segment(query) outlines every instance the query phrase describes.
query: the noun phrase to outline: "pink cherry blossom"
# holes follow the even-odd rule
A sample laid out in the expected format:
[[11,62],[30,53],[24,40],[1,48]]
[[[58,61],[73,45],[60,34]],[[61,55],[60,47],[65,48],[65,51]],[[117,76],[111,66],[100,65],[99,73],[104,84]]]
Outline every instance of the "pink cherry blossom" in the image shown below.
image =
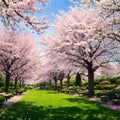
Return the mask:
[[[33,28],[33,30],[36,30],[36,27],[34,26],[37,26],[37,31],[38,33],[43,32],[44,28],[45,30],[48,25],[48,22],[43,17],[40,21],[35,14],[36,13],[41,13],[44,6],[48,4],[48,0],[0,0],[0,18],[4,26],[7,28],[14,30],[21,28],[21,24],[25,23],[25,25],[31,27],[29,28]],[[38,4],[37,6],[35,5]],[[39,32],[38,30],[39,27]]]

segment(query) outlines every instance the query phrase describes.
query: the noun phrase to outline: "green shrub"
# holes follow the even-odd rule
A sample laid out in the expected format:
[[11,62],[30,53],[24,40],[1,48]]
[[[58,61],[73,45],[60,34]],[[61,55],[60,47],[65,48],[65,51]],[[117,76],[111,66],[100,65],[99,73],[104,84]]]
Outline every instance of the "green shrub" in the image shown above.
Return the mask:
[[117,79],[116,84],[119,84],[120,86],[120,79]]
[[120,86],[120,76],[118,77],[117,77],[110,79],[111,84],[119,84]]
[[63,86],[67,86],[68,85],[68,81],[66,80],[63,81]]
[[87,89],[88,89],[88,82],[89,81],[85,82],[82,84],[82,88]]
[[103,91],[99,90],[95,90],[95,95],[99,97],[103,94]]
[[105,95],[109,96],[109,99],[120,99],[120,91],[113,89],[115,90],[112,90],[108,92],[103,92],[99,93],[101,92],[96,93],[98,97],[99,96]]
[[0,106],[2,106],[5,100],[5,97],[4,96],[0,96]]
[[70,86],[74,86],[75,84],[75,78],[73,76],[70,80]]
[[62,93],[66,93],[66,89],[62,89],[61,93],[62,91]]
[[100,85],[106,85],[110,84],[110,81],[106,80],[101,82],[100,81]]
[[0,87],[0,92],[1,94],[2,90]]
[[11,86],[9,87],[14,87],[14,83],[15,85],[14,81],[10,81],[9,85]]
[[21,94],[26,91],[25,90],[24,88],[23,88],[18,89],[16,90],[16,94]]
[[88,90],[83,90],[84,95],[88,96]]
[[94,85],[98,85],[99,84],[103,81],[109,80],[111,78],[105,77],[101,77],[103,78],[98,78],[94,80]]
[[3,87],[5,83],[5,77],[4,76],[0,76],[0,87]]
[[112,84],[108,85],[96,85],[94,88],[97,90],[110,90],[115,88],[117,86],[114,84],[110,85]]
[[34,87],[35,86],[27,85],[29,86],[25,86],[26,91],[28,89],[33,89]]
[[71,86],[67,89],[72,90],[75,88],[72,86]]

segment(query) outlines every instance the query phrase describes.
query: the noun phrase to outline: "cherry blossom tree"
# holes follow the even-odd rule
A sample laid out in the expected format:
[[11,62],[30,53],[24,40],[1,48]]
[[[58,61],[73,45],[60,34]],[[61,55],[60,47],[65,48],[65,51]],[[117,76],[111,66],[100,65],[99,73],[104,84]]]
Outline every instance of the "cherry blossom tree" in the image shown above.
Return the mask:
[[104,77],[102,76],[109,77],[115,77],[120,75],[120,64],[118,63],[107,63],[107,65],[105,67],[101,68],[96,71],[97,72],[96,75],[98,77]]
[[102,17],[104,17],[104,19],[109,18],[107,17],[111,18],[112,21],[110,22],[112,23],[111,26],[108,27],[108,30],[106,30],[106,36],[109,36],[107,37],[114,39],[112,40],[116,40],[120,42],[120,1],[118,0],[70,0],[73,1],[81,6],[85,6],[83,5],[95,7],[96,12],[98,12],[98,14]]
[[47,53],[43,54],[42,54],[40,61],[41,61],[41,71],[40,69],[41,77],[42,77],[41,81],[47,81],[48,83],[48,80],[51,84],[51,81],[54,81],[55,85],[55,90],[57,90],[57,85],[59,78],[60,78],[59,73],[58,63],[54,61],[56,61],[56,58],[53,57],[56,57],[51,55],[53,54]]
[[64,59],[63,63],[61,64],[60,65],[59,70],[60,68],[63,72],[64,70],[64,76],[67,80],[67,86],[69,89],[70,83],[70,81],[71,77],[75,75],[77,71],[77,68],[71,64],[69,63]]
[[[46,81],[51,83],[53,80],[55,84],[55,90],[57,90],[57,85],[59,81],[60,84],[60,88],[62,91],[63,82],[64,78],[67,78],[68,82],[68,86],[69,88],[69,84],[71,76],[73,76],[75,74],[76,68],[66,61],[63,57],[59,56],[58,56],[56,52],[51,51],[43,54],[42,53],[41,59],[40,57],[41,65],[41,71],[40,69],[41,75],[41,79],[42,77],[41,81]],[[43,39],[42,38],[43,42],[40,43],[45,43],[45,40]],[[46,42],[47,44],[47,41]]]
[[48,23],[47,22],[44,17],[40,20],[37,18],[35,14],[37,13],[41,13],[44,6],[48,4],[48,0],[0,0],[0,19],[3,24],[6,28],[9,28],[14,30],[20,27],[21,29],[21,24],[23,23],[27,26],[28,26],[33,29],[37,31],[38,33],[43,32],[44,29],[46,29]]
[[8,30],[0,30],[0,68],[1,74],[5,75],[5,92],[8,92],[9,88],[9,82],[11,78],[14,78],[16,83],[14,84],[17,84],[17,81],[21,79],[23,79],[29,76],[30,79],[33,75],[32,73],[38,73],[39,63],[39,52],[37,48],[37,45],[35,41],[30,34],[26,34],[22,35],[18,33],[10,33],[6,31]]
[[95,9],[82,10],[84,9],[79,10],[78,8],[71,8],[69,13],[61,12],[61,16],[57,15],[56,18],[56,24],[54,25],[55,31],[56,29],[56,34],[54,34],[48,35],[44,37],[44,41],[45,45],[48,41],[52,41],[46,46],[49,51],[56,52],[57,56],[61,56],[67,60],[75,66],[81,69],[81,72],[87,75],[88,77],[88,94],[91,98],[94,94],[94,72],[100,67],[104,66],[107,62],[112,61],[113,61],[114,57],[115,56],[119,54],[117,54],[118,46],[119,48],[118,43],[112,40],[107,38],[104,34],[106,30],[107,26],[111,25],[111,23],[109,19],[105,20],[98,16],[94,10]]

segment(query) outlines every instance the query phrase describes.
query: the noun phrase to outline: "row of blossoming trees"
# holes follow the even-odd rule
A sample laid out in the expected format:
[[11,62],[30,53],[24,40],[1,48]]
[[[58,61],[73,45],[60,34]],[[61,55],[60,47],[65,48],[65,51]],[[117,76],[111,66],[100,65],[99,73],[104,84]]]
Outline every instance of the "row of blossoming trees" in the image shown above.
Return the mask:
[[[51,34],[42,36],[40,43],[45,45],[45,51],[42,53],[38,50],[35,42],[30,34],[22,34],[14,32],[9,32],[5,30],[0,30],[0,70],[1,74],[5,75],[6,80],[5,85],[5,91],[7,92],[9,88],[9,83],[10,79],[14,80],[16,85],[18,81],[25,80],[30,80],[39,76],[39,72],[41,79],[49,81],[54,80],[56,88],[59,79],[61,90],[62,88],[62,83],[64,78],[67,78],[69,87],[70,77],[78,71],[82,74],[88,76],[88,93],[89,97],[94,96],[94,74],[100,67],[104,67],[108,63],[114,61],[119,61],[120,27],[119,18],[120,4],[119,0],[101,0],[97,1],[91,0],[77,0],[77,2],[74,0],[79,6],[75,8],[70,8],[70,12],[61,12],[61,15],[56,15],[56,22],[53,26],[55,31]],[[0,0],[0,19],[4,27],[9,28],[10,31],[15,31],[20,29],[23,24],[27,26],[40,33],[48,26],[48,24],[44,17],[40,20],[34,17],[35,13],[40,13],[42,9],[48,2],[48,0]]]
[[[43,32],[46,27],[47,29],[48,23],[44,17],[41,19],[35,15],[41,13],[44,6],[48,4],[48,0],[0,0],[0,21],[1,27],[6,29],[0,29],[0,74],[5,76],[5,92],[9,92],[9,81],[14,79],[15,83],[15,87],[16,87],[18,82],[28,82],[32,80],[34,80],[38,77],[39,69],[40,64],[39,63],[40,52],[38,49],[37,43],[36,43],[31,34],[23,34],[19,33],[22,31],[29,30],[37,31],[35,32],[39,33]],[[29,27],[26,30],[25,27]]]
[[9,82],[10,80],[14,80],[15,82],[15,89],[16,87],[18,82],[27,82],[27,80],[32,81],[30,80],[35,80],[38,75],[39,63],[39,57],[40,52],[37,47],[37,45],[35,41],[30,34],[25,34],[23,35],[19,33],[10,33],[5,30],[0,30],[0,74],[5,76],[5,92],[8,92],[9,88]]
[[[45,45],[45,51],[42,55],[41,59],[42,63],[41,64],[43,69],[41,69],[41,72],[43,76],[44,80],[49,80],[53,79],[55,81],[55,85],[57,85],[57,81],[60,80],[60,85],[62,90],[62,82],[65,77],[69,80],[71,71],[73,73],[77,71],[78,71],[87,76],[88,78],[88,96],[91,97],[94,95],[94,74],[100,67],[104,67],[107,63],[118,61],[119,61],[120,57],[120,42],[119,44],[120,39],[119,34],[120,36],[120,26],[119,21],[118,21],[120,17],[118,13],[119,9],[120,2],[118,1],[112,6],[117,7],[114,11],[116,13],[112,13],[111,8],[110,3],[114,1],[115,0],[110,0],[109,2],[107,0],[103,1],[94,3],[93,1],[86,1],[86,6],[88,5],[89,7],[85,8],[79,7],[74,8],[70,7],[70,12],[61,12],[60,11],[61,15],[56,15],[56,22],[53,26],[55,32],[48,35],[44,35],[41,39],[41,43]],[[80,5],[85,1],[80,1],[79,3]],[[107,9],[103,11],[104,7]],[[92,6],[91,8],[90,6],[91,4]],[[99,8],[99,12],[97,11]],[[69,87],[69,83],[68,81],[68,85]],[[99,6],[96,5],[98,4]]]

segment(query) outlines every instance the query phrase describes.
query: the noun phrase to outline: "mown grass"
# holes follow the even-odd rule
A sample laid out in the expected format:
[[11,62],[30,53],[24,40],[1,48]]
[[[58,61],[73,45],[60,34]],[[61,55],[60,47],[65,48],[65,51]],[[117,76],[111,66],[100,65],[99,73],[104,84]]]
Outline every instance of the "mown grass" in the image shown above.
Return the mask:
[[2,113],[1,117],[0,115],[0,120],[120,120],[120,113],[119,111],[115,111],[108,108],[102,107],[99,103],[83,99],[83,98],[76,97],[71,95],[57,93],[52,91],[36,90],[31,90],[27,92],[27,93],[23,98],[23,99],[13,105],[3,112]]

